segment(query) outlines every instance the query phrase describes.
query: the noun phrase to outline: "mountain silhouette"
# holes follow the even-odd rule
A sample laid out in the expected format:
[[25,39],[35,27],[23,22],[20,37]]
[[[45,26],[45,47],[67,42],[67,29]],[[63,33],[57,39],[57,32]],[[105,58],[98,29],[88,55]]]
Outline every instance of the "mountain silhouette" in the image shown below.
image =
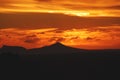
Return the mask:
[[26,53],[26,49],[22,47],[16,46],[12,46],[2,45],[4,46],[0,49],[0,53],[7,53],[20,54]]
[[93,54],[100,53],[100,54],[103,53],[114,54],[112,53],[116,54],[120,54],[120,49],[110,49],[96,50],[88,50],[75,48],[64,45],[61,43],[58,42],[52,45],[48,46],[47,46],[40,48],[28,49],[22,48],[24,47],[14,46],[8,46],[4,45],[1,49],[0,47],[0,54],[5,53],[20,54],[57,54],[55,55],[62,54],[74,54],[72,53],[78,54],[82,54],[89,53],[87,54],[95,53]]
[[34,53],[34,54],[38,53],[43,54],[62,54],[73,53],[77,53],[85,50],[69,47],[70,46],[66,46],[61,43],[58,42],[52,45],[48,46],[46,46],[41,48],[31,49],[30,48],[29,53]]
[[[108,75],[112,71],[118,71],[118,72],[114,72],[114,74],[117,73],[119,73],[119,71],[120,66],[119,67],[120,61],[120,49],[113,49],[95,50],[90,50],[78,49],[63,45],[63,44],[58,42],[52,45],[40,48],[30,49],[26,49],[22,47],[14,46],[5,46],[5,45],[1,48],[0,49],[0,66],[3,71],[7,70],[6,74],[7,73],[10,72],[10,73],[12,72],[16,74],[16,70],[19,74],[19,71],[25,73],[25,75],[27,74],[31,74],[31,71],[35,71],[34,74],[36,73],[45,72],[45,77],[47,72],[49,76],[53,71],[56,75],[57,71],[59,74],[60,72],[65,73],[69,76],[73,76],[74,74],[76,78],[76,75],[80,75],[84,78],[81,80],[88,80],[90,79],[85,79],[86,77],[86,73],[90,75],[90,78],[92,75],[94,79],[94,75],[98,74],[99,76],[99,73],[101,78],[101,74],[103,74],[103,78],[100,79],[102,79],[104,78],[107,73]],[[74,73],[71,75],[68,75],[72,73],[70,73],[70,72]],[[27,73],[24,72],[26,71]],[[52,75],[54,76],[53,73]],[[119,74],[115,74],[117,75]],[[95,80],[97,80],[96,78]],[[41,55],[42,54],[44,55]],[[75,73],[78,73],[76,74]],[[107,78],[108,80],[108,77]]]

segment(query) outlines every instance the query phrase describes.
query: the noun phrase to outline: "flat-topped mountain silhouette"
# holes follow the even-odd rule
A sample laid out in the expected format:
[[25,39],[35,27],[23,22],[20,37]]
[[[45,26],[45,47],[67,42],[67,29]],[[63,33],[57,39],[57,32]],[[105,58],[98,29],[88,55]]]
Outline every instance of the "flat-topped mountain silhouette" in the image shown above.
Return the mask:
[[26,52],[26,49],[22,47],[16,46],[12,46],[2,45],[4,46],[0,49],[0,53],[9,53],[18,54],[22,54]]

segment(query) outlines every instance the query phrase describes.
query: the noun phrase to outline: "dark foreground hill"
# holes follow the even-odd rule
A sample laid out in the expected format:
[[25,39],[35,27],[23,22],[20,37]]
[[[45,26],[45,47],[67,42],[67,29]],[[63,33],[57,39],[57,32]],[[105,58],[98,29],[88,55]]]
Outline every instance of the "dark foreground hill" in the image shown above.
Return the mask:
[[[7,71],[7,73],[10,72],[14,72],[15,74],[21,72],[26,75],[28,74],[32,76],[33,75],[35,74],[36,75],[40,74],[41,72],[45,74],[45,76],[47,76],[49,75],[54,77],[57,76],[58,73],[62,73],[62,75],[69,77],[65,80],[71,80],[69,79],[75,80],[78,78],[80,78],[82,80],[107,80],[111,79],[116,80],[115,78],[118,78],[120,71],[120,51],[119,49],[97,50],[88,50],[72,48],[67,46],[65,46],[60,43],[57,43],[50,46],[48,46],[41,48],[27,50],[27,49],[21,47],[7,46],[3,46],[0,50],[0,66],[2,70],[4,70],[3,72]],[[56,80],[61,80],[60,74],[59,77],[56,78]],[[45,78],[47,77],[43,77]],[[116,76],[113,76],[114,75]],[[107,78],[104,78],[105,77]]]
[[35,54],[48,55],[58,55],[65,54],[63,55],[67,54],[76,53],[86,51],[82,49],[78,49],[66,46],[60,43],[56,43],[50,46],[46,46],[41,48],[33,49],[28,50],[28,53],[31,54]]
[[92,53],[96,53],[94,54],[98,53],[113,54],[111,53],[118,54],[120,53],[120,49],[110,49],[96,50],[88,50],[82,49],[74,48],[67,46],[64,45],[58,42],[59,43],[52,44],[54,45],[47,46],[40,48],[28,49],[22,48],[24,47],[14,46],[8,46],[4,45],[1,49],[0,47],[0,54],[5,53],[10,53],[20,55],[27,55],[25,54],[30,55],[37,55],[35,54],[42,55],[65,55],[69,54],[67,55],[73,54],[77,54]]

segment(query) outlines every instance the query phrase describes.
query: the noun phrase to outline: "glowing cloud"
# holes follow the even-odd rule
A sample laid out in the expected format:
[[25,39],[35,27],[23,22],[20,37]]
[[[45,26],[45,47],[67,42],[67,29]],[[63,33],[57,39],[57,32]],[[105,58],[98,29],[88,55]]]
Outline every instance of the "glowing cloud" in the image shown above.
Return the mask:
[[47,28],[49,29],[30,30],[26,30],[12,29],[4,29],[0,30],[0,44],[1,46],[6,45],[13,45],[22,46],[26,48],[33,48],[42,47],[48,45],[50,45],[54,43],[59,41],[60,42],[64,44],[72,47],[88,49],[104,49],[120,48],[120,41],[119,43],[120,37],[119,38],[120,32],[120,27],[118,26],[112,26],[108,27],[104,26],[106,27],[87,28],[79,29],[62,30],[59,33],[56,28],[55,30],[53,27],[53,29]]
[[95,49],[116,48],[120,48],[120,36],[119,38],[120,32],[120,0],[69,0],[0,0],[0,46],[7,45],[13,45],[22,46],[26,48],[33,48],[47,46],[45,45],[50,45],[58,41],[66,45],[72,46],[73,47],[89,49]]
[[21,0],[23,1],[15,0],[1,0],[0,3],[1,7],[0,8],[0,12],[5,12],[3,13],[8,12],[35,12],[39,13],[43,12],[50,13],[61,13],[66,15],[83,16],[119,16],[120,10],[119,11],[120,7],[120,1],[118,0],[109,0],[111,1],[105,0],[96,0],[98,1],[90,0],[84,0],[86,1],[80,0],[66,0],[68,1],[64,0]]

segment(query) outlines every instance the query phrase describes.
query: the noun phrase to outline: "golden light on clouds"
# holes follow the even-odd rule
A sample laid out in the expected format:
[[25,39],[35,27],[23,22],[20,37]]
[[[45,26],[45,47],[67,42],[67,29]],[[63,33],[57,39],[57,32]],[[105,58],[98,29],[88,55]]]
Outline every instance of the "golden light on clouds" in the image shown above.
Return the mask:
[[120,32],[119,33],[120,28],[117,26],[111,26],[110,28],[104,27],[90,28],[84,29],[77,29],[63,30],[59,30],[56,28],[36,29],[38,30],[27,30],[11,29],[1,29],[0,32],[0,42],[1,46],[6,45],[11,45],[22,46],[26,48],[36,48],[45,46],[50,45],[56,42],[60,42],[64,44],[72,47],[88,49],[105,49],[120,48],[120,36],[119,38]]
[[111,1],[105,0],[96,0],[98,1],[90,0],[84,0],[86,1],[80,0],[21,0],[23,1],[15,0],[1,0],[0,3],[0,12],[6,13],[7,12],[29,12],[46,13],[61,13],[66,15],[81,16],[119,16],[120,12],[120,1],[118,0],[109,0]]
[[26,48],[35,48],[42,47],[48,45],[50,45],[56,42],[60,42],[66,45],[78,48],[91,49],[105,49],[105,48],[109,49],[115,48],[115,49],[119,48],[120,49],[120,20],[120,0],[0,0],[0,46],[6,45],[21,46],[25,47]]

